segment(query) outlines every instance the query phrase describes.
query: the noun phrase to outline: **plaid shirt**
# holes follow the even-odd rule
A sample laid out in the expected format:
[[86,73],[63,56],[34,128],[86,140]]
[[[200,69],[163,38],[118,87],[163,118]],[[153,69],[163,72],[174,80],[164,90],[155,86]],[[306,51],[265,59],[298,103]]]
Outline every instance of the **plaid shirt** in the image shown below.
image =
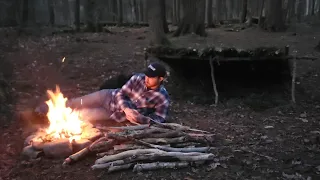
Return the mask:
[[111,107],[114,113],[109,117],[119,122],[126,121],[126,116],[123,110],[126,108],[136,109],[142,116],[137,115],[137,121],[140,123],[147,123],[149,117],[155,121],[160,122],[165,122],[168,113],[169,103],[169,96],[166,90],[162,84],[157,90],[148,89],[145,85],[145,74],[137,74],[132,76],[130,80],[120,89],[116,89],[113,93],[114,100],[112,102]]

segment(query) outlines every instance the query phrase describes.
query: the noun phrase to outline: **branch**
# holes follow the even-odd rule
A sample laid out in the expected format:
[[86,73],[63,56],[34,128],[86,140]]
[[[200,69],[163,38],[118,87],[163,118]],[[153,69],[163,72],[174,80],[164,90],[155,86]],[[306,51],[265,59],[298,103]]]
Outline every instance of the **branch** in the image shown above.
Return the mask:
[[116,160],[114,161],[101,164],[96,164],[91,167],[93,169],[101,169],[108,168],[112,166],[120,166],[122,165],[134,163],[142,161],[159,161],[163,160],[172,161],[188,161],[192,162],[201,161],[213,160],[215,156],[213,154],[195,153],[191,153],[171,152],[159,152],[161,153],[141,154],[136,156],[132,156],[127,158]]
[[133,169],[133,172],[139,172],[147,170],[167,169],[171,169],[182,168],[186,167],[190,164],[187,162],[157,162],[153,163],[137,164],[136,164]]
[[210,147],[202,147],[186,148],[175,148],[163,146],[151,144],[140,140],[135,139],[137,140],[134,140],[138,143],[142,144],[148,147],[154,148],[165,151],[178,152],[206,152],[210,150]]
[[132,156],[136,155],[143,154],[155,153],[164,152],[164,151],[157,149],[140,149],[136,150],[131,150],[123,152],[118,154],[107,156],[105,156],[101,158],[96,160],[95,163],[96,164],[101,164],[120,159],[123,159]]

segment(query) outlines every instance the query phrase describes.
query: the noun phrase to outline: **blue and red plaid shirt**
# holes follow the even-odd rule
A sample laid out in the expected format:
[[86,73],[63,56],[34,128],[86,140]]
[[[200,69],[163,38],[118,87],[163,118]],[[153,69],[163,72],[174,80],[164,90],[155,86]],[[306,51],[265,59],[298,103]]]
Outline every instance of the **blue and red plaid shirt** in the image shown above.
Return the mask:
[[148,89],[145,84],[145,74],[134,74],[130,79],[122,88],[116,89],[113,93],[114,100],[112,102],[111,107],[114,113],[112,114],[110,118],[120,122],[126,121],[126,116],[123,110],[126,108],[136,109],[142,116],[137,116],[137,121],[140,123],[147,123],[149,117],[155,121],[160,122],[164,122],[168,114],[169,104],[169,96],[164,86],[162,84],[157,90]]

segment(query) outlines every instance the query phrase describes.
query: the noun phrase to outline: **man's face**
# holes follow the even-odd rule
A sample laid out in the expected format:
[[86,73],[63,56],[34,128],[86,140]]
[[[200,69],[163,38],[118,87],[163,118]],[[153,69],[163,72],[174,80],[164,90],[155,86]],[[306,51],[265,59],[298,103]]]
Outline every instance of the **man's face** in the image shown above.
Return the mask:
[[163,77],[150,77],[146,76],[145,79],[145,83],[147,88],[153,88],[159,86],[157,85],[161,85],[160,84],[163,79]]

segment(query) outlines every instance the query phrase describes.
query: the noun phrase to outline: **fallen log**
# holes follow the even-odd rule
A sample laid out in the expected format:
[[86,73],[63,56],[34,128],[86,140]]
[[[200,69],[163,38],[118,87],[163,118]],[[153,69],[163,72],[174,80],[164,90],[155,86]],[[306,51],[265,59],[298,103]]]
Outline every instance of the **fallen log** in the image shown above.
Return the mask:
[[93,169],[101,169],[108,168],[112,166],[120,166],[122,165],[136,163],[142,161],[170,161],[185,161],[189,162],[213,160],[215,156],[213,154],[197,153],[190,153],[170,152],[163,152],[159,153],[141,154],[139,155],[126,158],[105,163],[101,164],[96,164],[91,167]]
[[106,163],[108,162],[117,160],[126,158],[132,156],[142,154],[157,153],[164,152],[164,151],[157,149],[138,149],[136,150],[131,150],[123,152],[118,154],[107,156],[105,156],[101,158],[96,160],[95,163],[96,164],[101,164]]
[[137,164],[133,167],[133,172],[139,172],[149,170],[166,169],[171,169],[184,168],[188,166],[190,164],[187,162],[157,162],[153,163]]
[[148,147],[154,148],[165,151],[176,152],[206,152],[210,150],[210,147],[202,147],[186,148],[176,148],[168,147],[164,146],[156,145],[149,143],[139,140],[135,140],[136,142],[144,145]]

